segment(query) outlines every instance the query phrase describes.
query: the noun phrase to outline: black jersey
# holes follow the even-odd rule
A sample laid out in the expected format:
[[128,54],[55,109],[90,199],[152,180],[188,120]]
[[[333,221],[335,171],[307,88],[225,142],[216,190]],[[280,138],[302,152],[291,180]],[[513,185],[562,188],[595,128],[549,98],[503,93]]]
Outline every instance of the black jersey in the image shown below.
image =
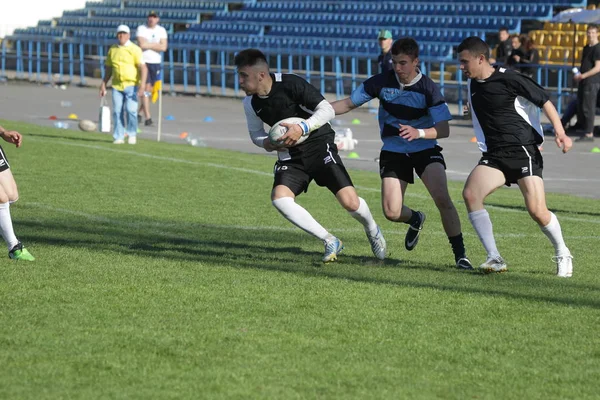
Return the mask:
[[382,73],[389,71],[394,69],[392,55],[391,50],[386,53],[382,53],[378,56],[379,72]]
[[[595,65],[596,61],[600,60],[600,43],[593,46],[587,45],[583,48],[581,64],[580,68],[580,72],[583,73],[587,72],[592,69]],[[600,74],[595,74],[581,81],[585,85],[600,83]]]
[[550,99],[545,90],[529,77],[514,71],[501,67],[496,67],[494,73],[488,78],[484,80],[476,80],[470,79],[468,85],[468,95],[475,133],[481,151],[490,152],[505,147],[539,144],[543,143],[543,132],[540,120],[540,108]]
[[[276,73],[271,75],[273,82],[272,87],[267,97],[263,97],[256,95],[252,95],[249,101],[254,112],[258,118],[271,127],[276,123],[284,119],[292,117],[296,117],[307,119],[312,115],[318,104],[325,100],[323,96],[315,87],[299,76],[292,74],[282,74]],[[295,151],[292,149],[300,150],[317,141],[329,140],[333,142],[335,133],[328,122],[326,124],[311,132],[309,137],[301,144],[290,148],[290,152]]]

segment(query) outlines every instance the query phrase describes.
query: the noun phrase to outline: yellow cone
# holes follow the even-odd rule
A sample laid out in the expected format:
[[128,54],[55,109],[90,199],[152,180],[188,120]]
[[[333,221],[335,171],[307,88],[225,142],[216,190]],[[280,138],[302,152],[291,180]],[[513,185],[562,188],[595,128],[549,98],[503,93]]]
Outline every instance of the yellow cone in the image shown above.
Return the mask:
[[352,159],[356,159],[360,158],[358,154],[359,153],[354,152],[350,152],[348,155],[348,158]]
[[593,153],[600,153],[600,149],[599,147],[595,147],[590,151]]
[[78,119],[78,116],[77,115],[72,113],[72,115],[71,113],[68,117],[68,119],[74,120]]

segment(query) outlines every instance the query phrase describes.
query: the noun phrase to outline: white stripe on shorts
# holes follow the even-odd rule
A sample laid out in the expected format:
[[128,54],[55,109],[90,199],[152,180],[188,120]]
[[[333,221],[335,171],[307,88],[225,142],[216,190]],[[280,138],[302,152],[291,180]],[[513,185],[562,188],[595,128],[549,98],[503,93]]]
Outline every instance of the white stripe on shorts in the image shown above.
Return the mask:
[[522,147],[526,154],[529,160],[529,176],[533,176],[532,163],[532,159],[530,155],[524,146],[522,146]]
[[327,143],[327,152],[331,158],[332,162],[333,161],[336,165],[337,163],[332,153],[331,154],[329,143]]

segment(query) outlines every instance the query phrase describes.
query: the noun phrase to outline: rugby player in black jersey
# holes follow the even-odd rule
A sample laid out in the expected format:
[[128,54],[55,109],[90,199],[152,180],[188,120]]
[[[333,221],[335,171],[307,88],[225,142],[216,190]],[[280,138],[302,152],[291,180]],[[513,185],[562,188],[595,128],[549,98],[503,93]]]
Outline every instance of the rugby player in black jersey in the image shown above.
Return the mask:
[[[382,261],[386,255],[386,243],[379,227],[374,220],[366,202],[359,197],[337,151],[334,141],[335,133],[328,122],[335,117],[334,110],[317,89],[295,74],[270,73],[265,55],[258,49],[246,49],[236,55],[235,60],[240,86],[247,95],[243,102],[249,133],[254,144],[268,151],[278,151],[278,158],[274,170],[274,182],[271,194],[272,204],[288,221],[324,242],[325,248],[323,262],[335,261],[343,248],[343,243],[317,222],[307,210],[295,202],[296,197],[307,190],[311,181],[328,188],[351,216],[363,225],[374,255]],[[299,124],[281,124],[289,129],[280,140],[281,146],[271,144],[263,124],[271,126],[282,120],[291,117],[297,117],[305,119]],[[304,142],[295,144],[302,135],[308,136]]]
[[542,177],[543,159],[538,147],[543,141],[543,133],[539,118],[539,110],[542,109],[554,127],[556,144],[565,154],[572,146],[572,142],[565,132],[559,116],[546,91],[529,77],[503,67],[495,67],[489,64],[489,46],[478,37],[468,37],[458,47],[460,67],[468,79],[468,97],[475,134],[479,147],[483,154],[478,164],[473,170],[466,181],[463,194],[471,222],[487,252],[487,261],[478,267],[485,272],[502,272],[507,270],[506,263],[497,249],[490,217],[483,204],[486,197],[503,185],[517,184],[522,192],[528,212],[551,242],[555,249],[554,261],[557,265],[557,276],[570,277],[573,271],[572,256],[563,239],[561,227],[555,215],[547,208]]

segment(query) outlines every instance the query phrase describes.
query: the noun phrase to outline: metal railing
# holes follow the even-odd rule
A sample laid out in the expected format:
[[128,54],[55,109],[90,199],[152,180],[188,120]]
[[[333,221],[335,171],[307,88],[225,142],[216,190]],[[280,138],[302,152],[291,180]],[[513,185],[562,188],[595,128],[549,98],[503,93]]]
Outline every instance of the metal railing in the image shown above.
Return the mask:
[[[85,85],[90,77],[104,77],[104,62],[109,47],[114,41],[101,40],[81,41],[72,38],[57,40],[50,38],[37,38],[29,40],[19,39],[1,41],[1,76],[7,76],[7,70],[15,71],[16,78],[42,82],[44,74],[47,82],[59,81]],[[239,89],[237,72],[233,66],[233,59],[238,49],[226,46],[205,47],[190,45],[170,44],[163,61],[163,90],[173,93],[180,92],[187,94],[243,96]],[[323,93],[332,93],[339,99],[347,96],[367,78],[378,72],[377,55],[352,53],[340,54],[321,54],[311,49],[262,49],[269,58],[273,72],[292,72],[304,77]],[[420,68],[436,80],[449,103],[457,103],[460,111],[466,101],[466,80],[456,62],[432,57],[422,56]],[[535,70],[533,78],[549,92],[560,113],[568,101],[568,94],[574,89],[570,86],[572,74],[571,68],[566,59],[563,65],[528,65]],[[451,79],[445,78],[449,71]]]

